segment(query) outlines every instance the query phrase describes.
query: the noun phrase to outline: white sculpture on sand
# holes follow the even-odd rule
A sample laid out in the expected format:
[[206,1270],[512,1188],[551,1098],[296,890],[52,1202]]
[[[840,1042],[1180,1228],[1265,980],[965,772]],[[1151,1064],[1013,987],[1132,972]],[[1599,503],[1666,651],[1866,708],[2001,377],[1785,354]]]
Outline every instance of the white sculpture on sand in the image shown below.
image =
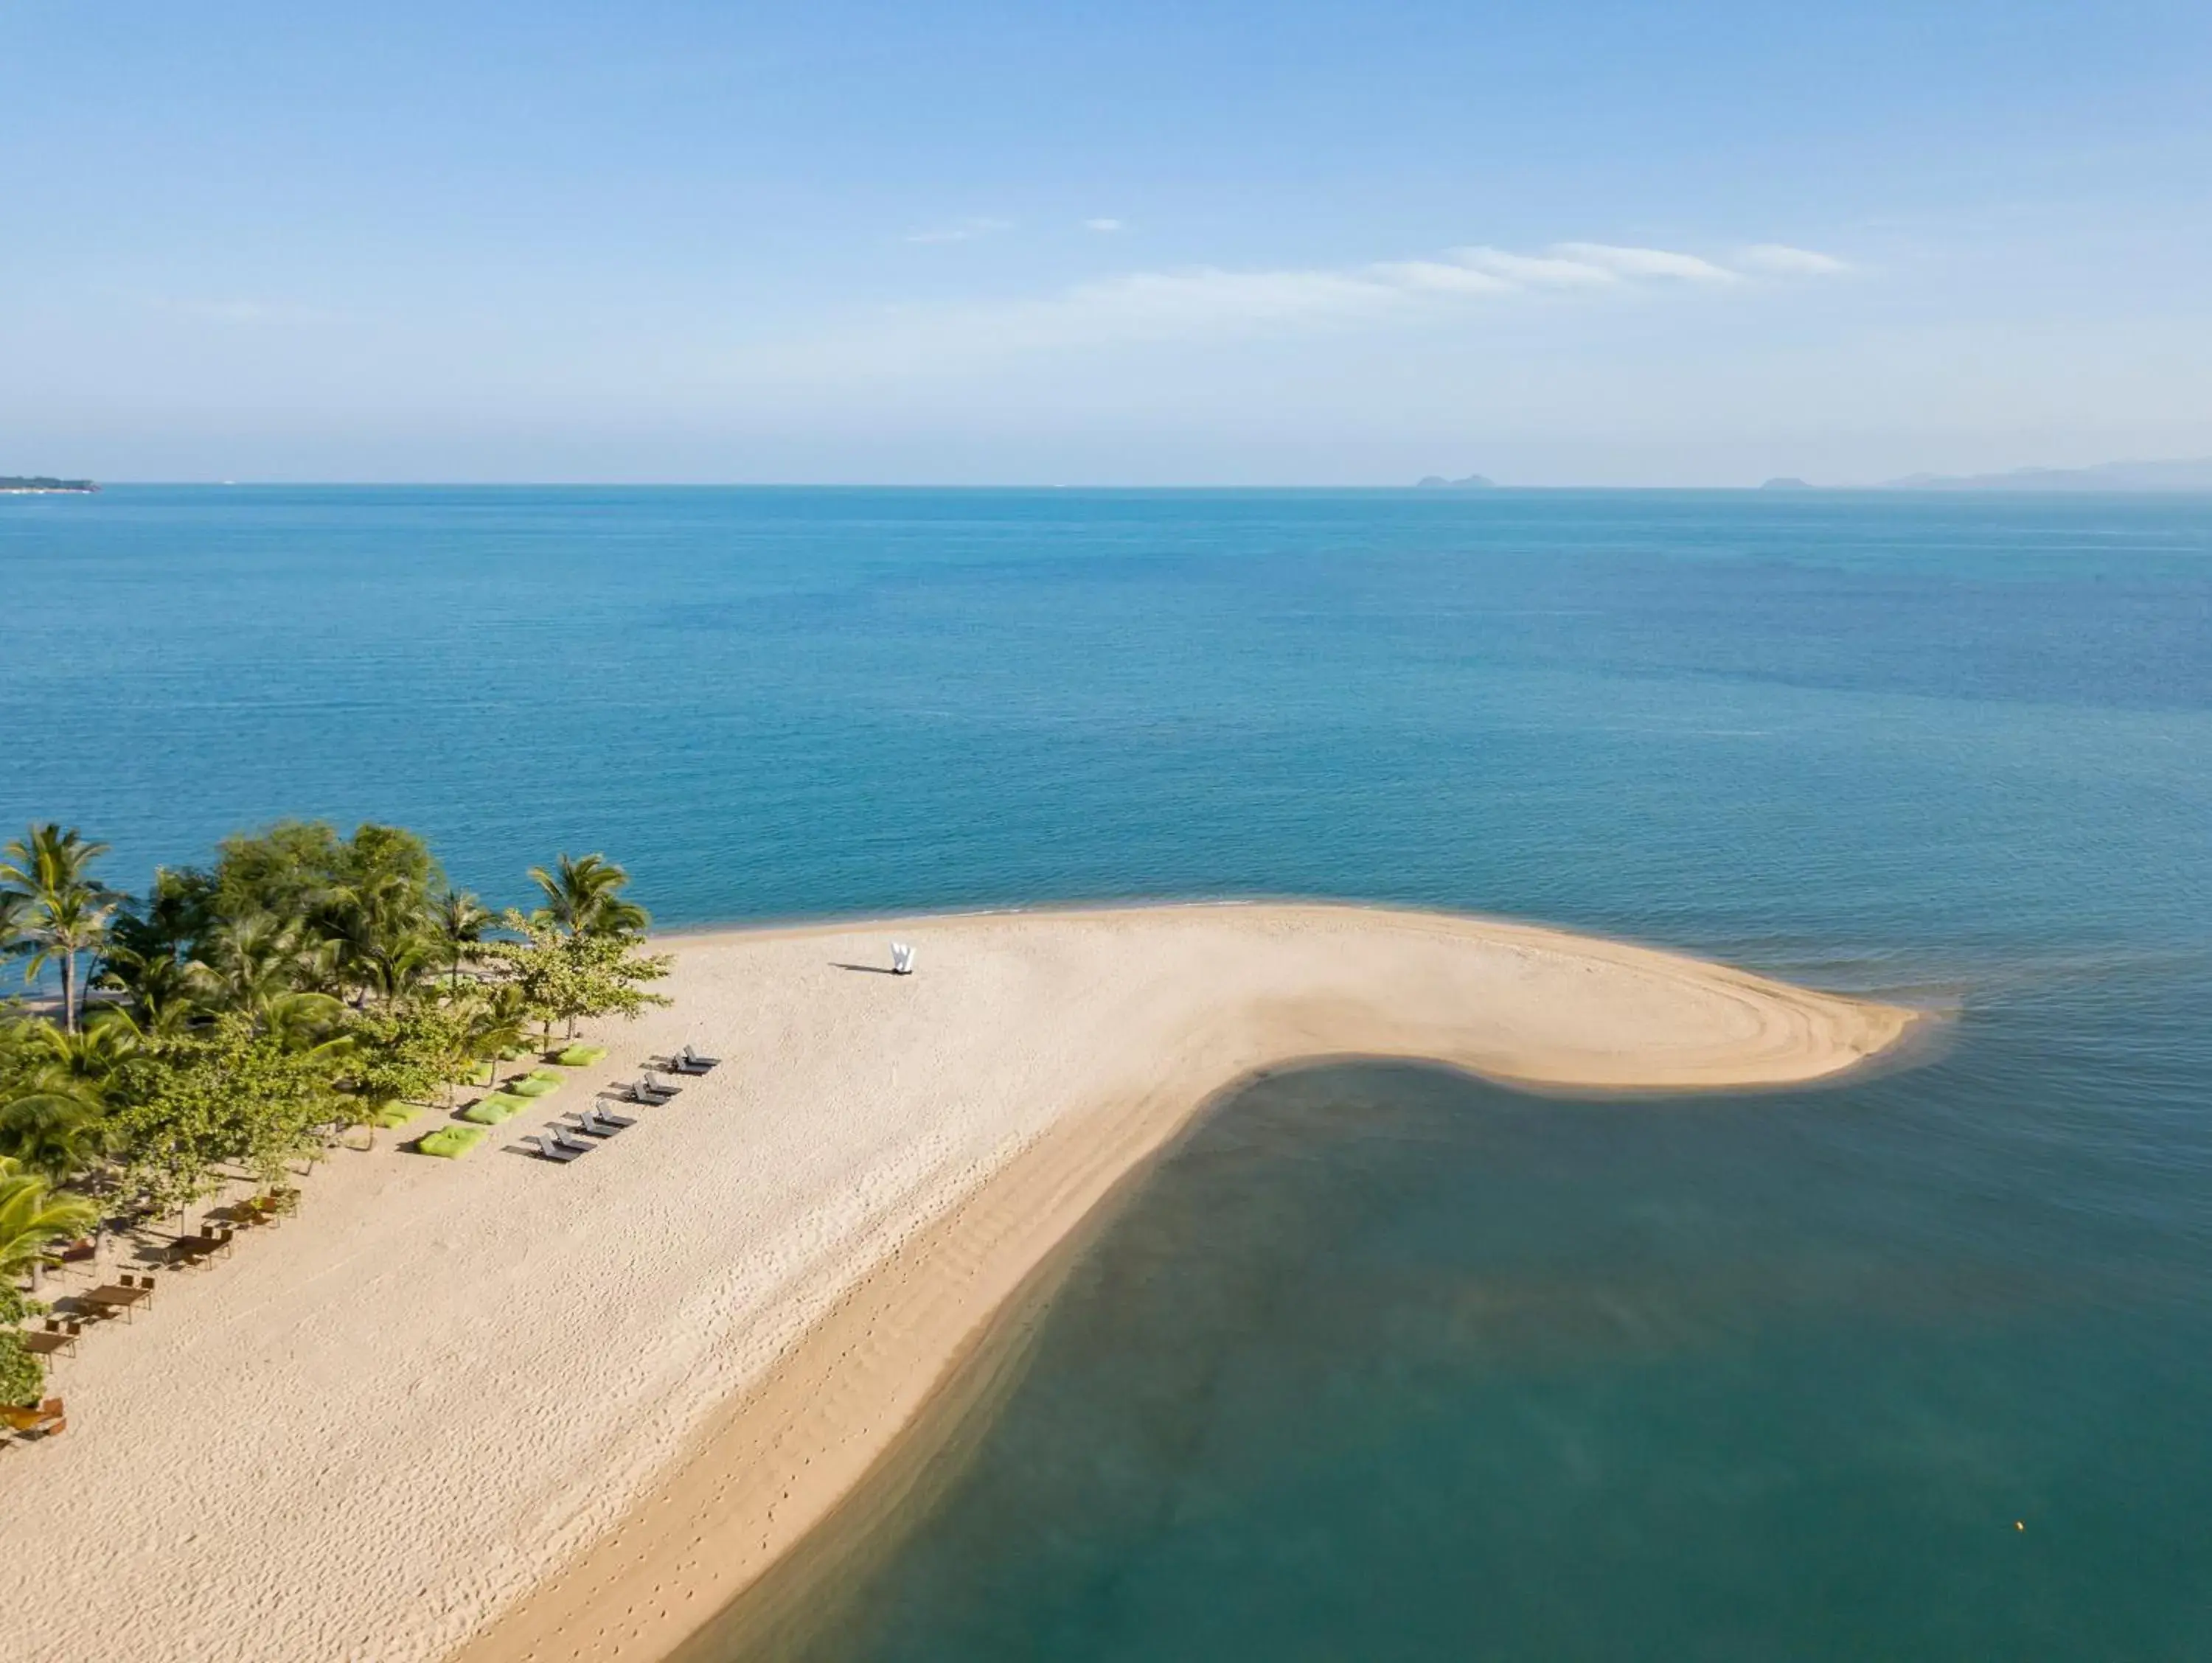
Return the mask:
[[908,944],[894,941],[890,946],[893,974],[902,975],[912,974],[915,964],[915,949]]

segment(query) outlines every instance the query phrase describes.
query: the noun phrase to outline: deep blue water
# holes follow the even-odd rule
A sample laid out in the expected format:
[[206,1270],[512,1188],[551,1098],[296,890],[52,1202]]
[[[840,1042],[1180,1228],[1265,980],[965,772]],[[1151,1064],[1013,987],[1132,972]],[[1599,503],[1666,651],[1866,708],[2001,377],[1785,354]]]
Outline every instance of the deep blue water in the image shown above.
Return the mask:
[[1658,940],[1818,981],[1959,1004],[1955,1042],[1933,1065],[1830,1092],[1650,1106],[1547,1104],[1400,1070],[1303,1076],[1221,1112],[1108,1236],[1050,1314],[1034,1371],[942,1509],[840,1617],[824,1656],[902,1657],[2212,1656],[2212,501],[1697,494],[137,489],[0,502],[0,825],[58,816],[112,841],[118,882],[280,815],[397,820],[428,833],[457,879],[503,900],[554,850],[605,849],[665,922],[1142,895],[1311,892],[1497,910]]

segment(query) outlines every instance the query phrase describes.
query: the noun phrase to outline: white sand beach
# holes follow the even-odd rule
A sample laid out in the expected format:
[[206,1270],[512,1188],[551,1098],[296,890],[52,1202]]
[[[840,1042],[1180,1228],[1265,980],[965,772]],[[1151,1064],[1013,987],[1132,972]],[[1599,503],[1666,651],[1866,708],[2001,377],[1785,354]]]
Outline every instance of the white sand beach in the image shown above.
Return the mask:
[[[0,1657],[64,1663],[226,1660],[651,1659],[665,1654],[806,1531],[882,1453],[988,1314],[1113,1185],[1215,1092],[1257,1068],[1308,1057],[1360,1053],[1434,1059],[1502,1079],[1567,1087],[1700,1088],[1809,1082],[1892,1046],[1914,1021],[1905,1010],[1807,991],[1691,958],[1517,924],[1345,907],[1270,904],[941,918],[672,938],[674,1008],[599,1033],[614,1055],[459,1163],[381,1149],[336,1155],[307,1181],[300,1215],[199,1272],[163,1273],[154,1307],[89,1336],[57,1378],[71,1423],[65,1437],[0,1454]],[[559,1167],[502,1148],[651,1055],[690,1042],[726,1062],[582,1161]],[[919,950],[914,977],[875,973],[894,934]]]

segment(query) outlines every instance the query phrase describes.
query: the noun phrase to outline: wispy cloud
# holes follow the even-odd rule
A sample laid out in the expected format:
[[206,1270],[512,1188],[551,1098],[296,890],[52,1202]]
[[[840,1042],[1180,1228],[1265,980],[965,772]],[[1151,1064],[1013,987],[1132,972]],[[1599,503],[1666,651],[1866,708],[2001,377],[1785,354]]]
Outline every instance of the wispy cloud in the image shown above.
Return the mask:
[[1653,248],[1569,241],[1553,246],[1553,255],[1629,278],[1672,280],[1710,283],[1733,283],[1741,281],[1741,274],[1695,255]]
[[1119,233],[1126,228],[1124,222],[1117,218],[1107,217],[1087,218],[1082,222],[1085,228],[1096,233],[1108,234]]
[[1791,249],[1795,262],[1745,254],[1727,264],[1686,252],[1574,241],[1524,253],[1479,246],[1454,249],[1437,256],[1331,267],[1243,270],[1214,266],[1126,272],[1079,282],[1051,294],[952,305],[893,307],[870,324],[808,343],[793,343],[752,361],[762,369],[778,363],[792,373],[884,373],[995,359],[1029,351],[1166,342],[1200,342],[1436,321],[1470,308],[1511,303],[1516,297],[1570,301],[1694,287],[1718,294],[1846,269],[1832,257]]
[[[1532,255],[1474,246],[1435,258],[1375,262],[1351,267],[1240,271],[1213,267],[1124,274],[1078,283],[1054,295],[1002,303],[988,309],[1002,341],[1037,345],[1243,333],[1420,314],[1440,307],[1531,292],[1619,289],[1686,283],[1719,288],[1747,282],[1746,272],[1686,252],[1579,242],[1559,244]],[[1781,276],[1816,275],[1843,267],[1830,257],[1790,250],[1802,258],[1797,265],[1767,263],[1760,270]]]
[[1827,254],[1778,244],[1759,244],[1740,250],[1735,257],[1739,264],[1763,272],[1784,276],[1820,276],[1841,274],[1851,269],[1846,262]]
[[1012,228],[1012,222],[993,217],[972,216],[906,234],[902,240],[914,244],[940,244],[963,242],[998,234]]

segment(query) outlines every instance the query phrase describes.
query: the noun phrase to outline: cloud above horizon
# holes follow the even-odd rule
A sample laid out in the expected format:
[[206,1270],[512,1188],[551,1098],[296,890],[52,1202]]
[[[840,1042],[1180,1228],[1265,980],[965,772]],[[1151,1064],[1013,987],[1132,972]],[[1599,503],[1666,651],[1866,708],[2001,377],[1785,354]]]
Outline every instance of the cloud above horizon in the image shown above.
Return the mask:
[[1687,285],[1718,289],[1747,285],[1758,278],[1830,276],[1848,268],[1832,256],[1768,244],[1746,251],[1735,267],[1677,250],[1567,241],[1529,255],[1476,246],[1450,250],[1440,257],[1375,262],[1347,267],[1243,270],[1211,266],[1127,273],[1077,282],[1055,294],[969,309],[988,316],[998,339],[1004,344],[1037,346],[1188,337],[1415,316],[1425,309],[1531,293],[1634,289]]
[[[1723,260],[1680,250],[1571,240],[1527,252],[1469,245],[1426,257],[1324,267],[1239,269],[1211,265],[1122,272],[1078,281],[1051,293],[940,304],[895,305],[807,341],[788,340],[745,355],[751,371],[800,379],[891,376],[980,365],[1037,352],[1175,343],[1194,343],[1433,323],[1478,308],[1533,299],[1558,303],[1695,289],[1716,297],[1832,276],[1850,269],[1835,256],[1773,244],[1753,245]],[[933,240],[982,234],[948,226]]]
[[1820,276],[1841,274],[1852,269],[1844,262],[1827,254],[1783,245],[1759,244],[1741,250],[1735,257],[1740,264],[1765,273],[1786,276]]

